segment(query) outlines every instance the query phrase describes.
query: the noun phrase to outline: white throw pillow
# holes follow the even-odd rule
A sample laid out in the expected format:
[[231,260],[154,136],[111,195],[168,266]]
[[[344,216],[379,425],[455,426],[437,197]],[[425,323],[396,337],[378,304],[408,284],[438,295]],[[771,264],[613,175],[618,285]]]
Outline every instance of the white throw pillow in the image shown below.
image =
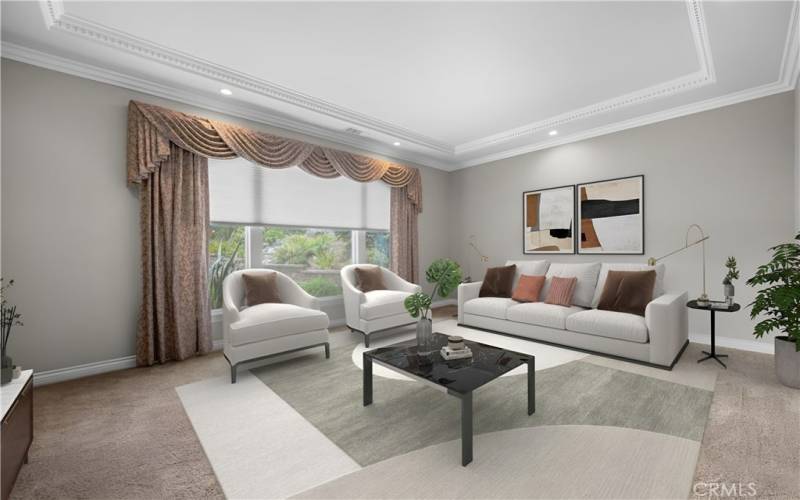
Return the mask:
[[546,298],[550,286],[552,276],[565,277],[577,277],[577,282],[572,301],[573,305],[585,307],[591,307],[592,302],[595,292],[600,266],[599,262],[592,263],[551,263],[546,274],[547,278],[541,296]]
[[506,262],[505,266],[516,265],[515,277],[512,286],[512,292],[516,288],[520,278],[522,275],[537,276],[545,275],[547,273],[550,263],[545,260],[522,260],[514,261],[510,260]]
[[591,307],[597,308],[604,288],[609,270],[618,271],[645,271],[654,269],[656,272],[656,279],[653,294],[653,300],[664,293],[664,284],[665,264],[659,264],[653,267],[643,263],[602,263],[594,296]]

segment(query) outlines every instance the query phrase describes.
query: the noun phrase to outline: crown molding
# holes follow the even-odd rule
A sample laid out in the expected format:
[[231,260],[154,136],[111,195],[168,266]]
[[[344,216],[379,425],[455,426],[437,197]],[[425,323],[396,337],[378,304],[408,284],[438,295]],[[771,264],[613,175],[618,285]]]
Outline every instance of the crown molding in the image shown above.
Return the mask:
[[794,86],[790,86],[781,81],[725,95],[651,114],[595,128],[542,143],[519,147],[464,161],[459,163],[459,168],[471,167],[524,154],[613,133],[702,112],[780,93],[792,90]]
[[228,115],[324,140],[360,151],[373,153],[391,160],[402,160],[443,170],[451,170],[455,165],[450,162],[444,162],[440,159],[406,150],[390,149],[381,142],[315,125],[274,113],[265,112],[255,107],[236,104],[232,101],[213,98],[190,90],[164,85],[130,75],[43,52],[8,42],[3,42],[0,51],[0,55],[5,58],[95,81],[112,85]]
[[778,80],[773,83],[611,124],[533,144],[529,144],[467,159],[469,153],[480,154],[480,150],[523,138],[569,123],[716,83],[716,76],[701,0],[685,0],[699,68],[696,72],[653,86],[510,130],[458,145],[449,144],[280,86],[66,13],[62,0],[39,0],[45,25],[49,28],[64,31],[114,48],[309,110],[370,130],[383,133],[428,150],[430,154],[393,148],[380,141],[319,126],[290,117],[282,113],[213,98],[186,87],[182,88],[170,87],[125,74],[8,43],[2,45],[4,57],[89,79],[103,82],[272,126],[391,158],[399,159],[450,171],[493,161],[712,109],[789,90],[797,86],[800,73],[800,35],[798,31],[798,1],[794,0]]
[[539,132],[555,129],[562,125],[638,104],[699,88],[716,82],[716,76],[708,38],[702,4],[699,0],[687,0],[686,5],[690,22],[696,54],[700,68],[696,72],[653,86],[606,100],[539,121],[455,146],[454,151],[457,156],[516,140],[523,137],[532,136]]
[[288,88],[182,52],[65,12],[62,0],[42,0],[40,4],[47,28],[66,32],[101,43],[108,46],[202,76],[207,77],[237,88],[253,92],[292,105],[367,128],[438,152],[452,155],[453,149],[451,145],[412,131]]
[[783,54],[779,76],[779,80],[789,87],[793,88],[797,86],[800,73],[800,1],[796,0],[793,3],[788,32]]

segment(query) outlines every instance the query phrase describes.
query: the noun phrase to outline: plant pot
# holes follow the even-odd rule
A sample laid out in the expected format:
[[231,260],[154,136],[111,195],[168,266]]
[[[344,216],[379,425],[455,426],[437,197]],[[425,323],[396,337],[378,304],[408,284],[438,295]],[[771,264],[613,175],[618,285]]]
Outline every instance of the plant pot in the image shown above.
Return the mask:
[[417,338],[417,353],[422,356],[427,356],[433,353],[436,349],[432,328],[432,319],[420,318],[417,323],[416,340]]
[[800,353],[796,349],[796,344],[790,340],[788,336],[775,336],[775,365],[777,378],[782,384],[793,388],[800,389]]
[[0,384],[5,384],[11,381],[13,377],[13,362],[11,358],[3,354],[0,369]]
[[724,294],[726,298],[735,296],[734,295],[735,289],[734,285],[730,284],[725,284],[724,287]]

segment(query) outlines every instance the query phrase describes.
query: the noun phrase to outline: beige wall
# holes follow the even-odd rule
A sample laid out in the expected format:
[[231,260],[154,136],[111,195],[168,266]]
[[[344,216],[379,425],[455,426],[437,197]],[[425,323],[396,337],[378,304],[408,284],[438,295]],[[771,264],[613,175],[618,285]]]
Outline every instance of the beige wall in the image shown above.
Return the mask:
[[[711,237],[707,245],[708,289],[711,297],[721,298],[725,256],[734,255],[739,261],[743,277],[736,285],[737,301],[747,305],[754,295],[743,283],[767,257],[767,247],[790,238],[794,224],[794,94],[786,93],[591,139],[458,171],[452,176],[455,220],[453,255],[478,277],[484,273],[478,257],[467,250],[467,238],[474,233],[479,247],[490,256],[492,266],[513,258],[542,258],[557,261],[596,261],[598,256],[527,256],[522,255],[522,191],[641,174],[645,174],[645,256],[610,256],[605,259],[620,262],[645,262],[648,256],[660,256],[682,245],[687,226],[698,222]],[[697,296],[701,288],[699,247],[667,260],[667,288],[686,290]],[[751,339],[752,325],[745,311],[735,314],[718,314],[717,335]],[[691,312],[691,333],[708,333],[708,313]]]
[[[17,281],[12,298],[24,315],[25,326],[16,332],[8,347],[17,364],[39,370],[50,370],[134,355],[140,284],[139,269],[138,199],[136,189],[127,187],[125,168],[127,103],[134,98],[290,136],[311,140],[295,134],[116,87],[2,59],[2,182],[2,239],[2,273]],[[422,167],[424,211],[420,220],[420,256],[422,271],[433,259],[447,254],[448,173]]]

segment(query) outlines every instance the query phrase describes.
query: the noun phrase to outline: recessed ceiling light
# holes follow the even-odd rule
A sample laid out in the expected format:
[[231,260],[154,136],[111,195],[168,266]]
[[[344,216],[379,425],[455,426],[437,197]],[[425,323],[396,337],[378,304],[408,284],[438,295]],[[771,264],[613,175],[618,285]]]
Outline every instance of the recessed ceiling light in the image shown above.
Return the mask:
[[220,93],[226,96],[228,96],[232,95],[233,92],[229,89],[225,88],[221,88],[223,89],[220,89]]
[[558,131],[556,130],[551,130],[549,133],[550,136],[554,136],[558,134]]
[[392,144],[395,146],[400,146],[401,144],[401,143],[396,141]]

